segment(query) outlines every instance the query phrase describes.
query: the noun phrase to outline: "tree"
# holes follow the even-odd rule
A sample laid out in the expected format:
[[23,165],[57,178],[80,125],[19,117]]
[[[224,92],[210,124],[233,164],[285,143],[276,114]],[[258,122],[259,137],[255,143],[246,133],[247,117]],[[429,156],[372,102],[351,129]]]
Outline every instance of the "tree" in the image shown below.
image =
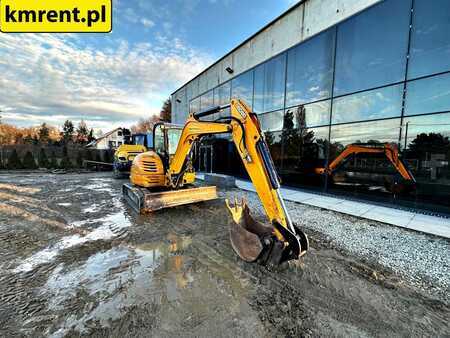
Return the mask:
[[24,157],[23,162],[23,168],[28,169],[36,169],[37,167],[36,162],[34,158],[33,154],[31,151],[27,151]]
[[94,130],[91,128],[89,132],[88,138],[87,142],[90,143],[96,140],[96,138],[94,136]]
[[155,115],[152,116],[146,119],[141,118],[137,124],[132,126],[131,130],[134,134],[139,133],[146,133],[152,130],[153,130],[154,124],[161,121],[159,117]]
[[76,142],[80,144],[84,144],[88,142],[89,132],[88,128],[86,124],[83,120],[81,120],[77,128],[76,133]]
[[73,165],[68,155],[67,147],[65,145],[63,148],[63,156],[60,164],[60,168],[63,169],[69,169],[73,167]]
[[49,164],[50,164],[44,148],[41,148],[38,157],[38,164],[40,168],[49,168]]
[[62,137],[64,144],[68,144],[67,143],[72,141],[73,139],[74,127],[73,123],[69,120],[66,120],[64,123],[63,128]]
[[49,137],[50,131],[46,123],[43,123],[40,127],[38,131],[38,138],[40,143],[43,144],[47,144],[49,141]]
[[82,168],[83,166],[83,155],[81,151],[78,151],[77,155],[76,162],[78,168]]
[[171,122],[171,101],[170,99],[166,99],[168,100],[164,101],[162,109],[161,108],[159,119],[160,117],[161,121],[167,122]]
[[16,150],[15,148],[10,154],[8,158],[7,168],[10,169],[14,170],[15,169],[20,169],[23,167],[20,159]]
[[425,134],[427,133],[417,134],[416,138],[409,144],[408,154],[409,153],[415,157],[423,160],[427,160],[427,154],[434,153],[434,154],[438,153],[445,154],[449,151],[450,147],[450,141],[448,137],[444,137],[441,133],[433,133]]
[[54,151],[53,150],[50,156],[50,159],[49,168],[55,169],[59,167],[58,166],[56,155]]

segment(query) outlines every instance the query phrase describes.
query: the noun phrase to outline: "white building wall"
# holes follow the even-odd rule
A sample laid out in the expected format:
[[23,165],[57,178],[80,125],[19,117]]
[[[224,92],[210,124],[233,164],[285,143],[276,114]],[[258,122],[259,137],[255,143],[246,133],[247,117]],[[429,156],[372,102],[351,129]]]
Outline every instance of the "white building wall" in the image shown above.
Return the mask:
[[[172,103],[174,107],[174,122],[183,123],[187,115],[188,105],[190,100],[219,85],[276,55],[361,11],[383,0],[306,0],[300,5],[273,23],[230,54],[217,61],[212,67],[206,70],[172,95]],[[177,105],[174,97],[179,97],[184,89],[186,102]],[[226,70],[229,66],[235,71],[230,75]]]

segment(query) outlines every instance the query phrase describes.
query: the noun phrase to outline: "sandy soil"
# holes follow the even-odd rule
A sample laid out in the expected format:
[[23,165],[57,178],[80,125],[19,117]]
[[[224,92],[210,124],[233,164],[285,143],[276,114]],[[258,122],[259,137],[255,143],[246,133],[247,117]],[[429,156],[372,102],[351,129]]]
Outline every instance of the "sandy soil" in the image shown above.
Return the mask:
[[352,256],[344,255],[328,244],[322,234],[309,232],[312,248],[301,262],[269,272],[263,267],[238,260],[228,241],[229,214],[221,200],[162,211],[149,216],[138,216],[123,203],[120,194],[121,181],[114,180],[107,174],[62,175],[9,173],[0,176],[0,336],[146,336],[264,337],[273,336],[450,336],[448,321],[450,314],[449,304],[425,294],[397,276]]

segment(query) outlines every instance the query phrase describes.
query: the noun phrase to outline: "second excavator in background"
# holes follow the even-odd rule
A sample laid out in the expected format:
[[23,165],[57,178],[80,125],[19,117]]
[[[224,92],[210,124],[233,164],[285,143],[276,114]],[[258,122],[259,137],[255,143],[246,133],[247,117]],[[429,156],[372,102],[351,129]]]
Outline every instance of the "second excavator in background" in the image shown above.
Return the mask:
[[[131,184],[123,184],[123,196],[139,212],[152,211],[167,207],[192,203],[217,198],[215,187],[191,187],[195,180],[195,173],[192,165],[193,161],[194,145],[200,141],[202,137],[217,134],[230,134],[243,163],[260,199],[270,225],[262,224],[251,217],[248,205],[244,201],[231,203],[226,199],[226,204],[234,220],[230,229],[230,238],[233,249],[246,262],[257,262],[270,267],[279,265],[285,262],[298,259],[305,254],[309,246],[307,236],[293,223],[280,193],[280,182],[256,114],[252,112],[244,102],[234,99],[228,105],[213,107],[190,115],[183,127],[162,123],[155,126],[153,133],[153,148],[149,151],[137,155],[132,164],[130,178]],[[214,121],[208,121],[204,118],[226,111],[230,112],[228,116],[223,116]]]

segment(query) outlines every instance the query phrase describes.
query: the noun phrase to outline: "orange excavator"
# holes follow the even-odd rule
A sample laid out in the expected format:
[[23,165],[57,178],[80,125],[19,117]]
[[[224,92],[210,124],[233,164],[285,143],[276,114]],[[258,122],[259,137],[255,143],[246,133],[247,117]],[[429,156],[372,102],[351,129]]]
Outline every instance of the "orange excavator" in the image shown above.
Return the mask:
[[362,154],[384,154],[402,178],[395,177],[393,181],[385,184],[387,190],[395,194],[398,194],[410,191],[415,188],[416,181],[412,173],[405,162],[400,158],[398,147],[396,144],[389,143],[379,144],[371,144],[357,143],[348,145],[328,166],[321,168],[316,168],[315,170],[316,174],[328,175],[331,178],[335,171],[341,167],[348,159],[355,155]]

